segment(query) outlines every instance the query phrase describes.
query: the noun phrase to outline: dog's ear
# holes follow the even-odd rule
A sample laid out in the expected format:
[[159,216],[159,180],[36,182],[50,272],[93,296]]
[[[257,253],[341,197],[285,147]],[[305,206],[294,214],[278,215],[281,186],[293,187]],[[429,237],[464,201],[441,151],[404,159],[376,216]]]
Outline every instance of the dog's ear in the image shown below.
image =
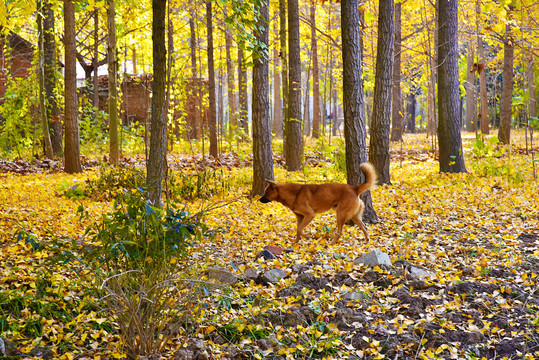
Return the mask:
[[278,185],[276,184],[278,183],[272,180],[267,179],[265,180],[269,185],[274,186]]

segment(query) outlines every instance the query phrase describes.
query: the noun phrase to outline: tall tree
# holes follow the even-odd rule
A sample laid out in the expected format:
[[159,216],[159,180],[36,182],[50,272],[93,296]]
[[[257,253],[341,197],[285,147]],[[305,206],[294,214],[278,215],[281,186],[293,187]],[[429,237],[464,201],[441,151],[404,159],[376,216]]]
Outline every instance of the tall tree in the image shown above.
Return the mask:
[[[282,109],[283,107],[281,97],[281,92],[280,61],[279,50],[277,44],[273,47],[273,58],[274,62],[273,71],[273,113],[272,130],[277,137],[282,137]],[[276,38],[278,37],[277,26],[275,25]]]
[[[235,86],[234,65],[231,57],[232,41],[232,36],[228,27],[225,27],[225,46],[226,58],[227,80],[227,93],[228,97],[229,119],[230,131],[237,126],[237,104],[235,90]],[[227,9],[226,4],[223,8],[225,17],[227,16],[226,9]]]
[[74,3],[70,0],[64,1],[64,26],[65,32],[64,36],[65,62],[65,91],[64,95],[65,99],[65,136],[64,171],[68,173],[77,173],[82,172],[80,157],[80,144],[77,114],[77,97],[76,74],[76,46],[75,23],[75,10]]
[[379,4],[378,27],[377,55],[376,60],[376,72],[374,92],[373,109],[370,128],[369,161],[374,167],[378,175],[378,179],[380,183],[390,184],[390,174],[389,170],[390,162],[390,156],[389,152],[391,105],[394,34],[394,0],[380,0]]
[[295,171],[301,169],[302,165],[303,145],[301,107],[301,71],[300,48],[299,23],[299,15],[298,0],[288,0],[288,63],[289,67],[288,72],[289,80],[288,109],[288,113],[286,131],[285,135],[287,139],[286,141],[285,158],[286,167],[288,171]]
[[263,194],[265,185],[265,179],[274,180],[271,134],[271,128],[269,112],[269,67],[267,50],[269,41],[269,26],[268,21],[269,17],[268,4],[268,0],[261,0],[259,9],[260,15],[256,34],[258,47],[254,55],[253,80],[252,113],[253,135],[253,186],[251,194]]
[[475,93],[475,87],[474,60],[474,52],[471,40],[468,45],[467,60],[467,73],[465,85],[466,91],[466,131],[475,131],[476,129],[477,109]]
[[213,35],[213,25],[212,4],[211,0],[206,1],[207,15],[207,49],[208,59],[209,103],[209,127],[210,147],[209,151],[210,155],[216,158],[218,156],[217,135],[217,123],[216,114],[217,110],[216,105],[216,93],[215,70],[214,57],[213,50],[214,52]]
[[459,103],[458,41],[458,0],[445,0],[438,3],[439,15],[437,63],[438,67],[438,128],[439,158],[440,172],[466,172],[462,147],[461,132],[461,113]]
[[480,121],[480,126],[482,134],[489,134],[489,114],[487,96],[486,73],[486,63],[482,38],[479,31],[480,9],[480,1],[476,0],[476,25],[477,37],[478,59],[477,69],[478,69],[480,84],[480,113],[478,117]]
[[92,64],[93,68],[94,75],[93,80],[93,104],[94,108],[99,109],[99,90],[98,71],[99,65],[98,61],[99,53],[99,9],[96,8],[94,12],[94,43]]
[[165,36],[166,12],[167,0],[152,0],[152,11],[153,15],[152,28],[153,68],[152,99],[152,110],[150,144],[150,151],[147,166],[147,182],[149,189],[149,200],[156,205],[160,205],[161,199],[163,176],[165,166],[167,145],[167,126],[166,91],[165,87],[166,83],[166,70],[167,56]]
[[[344,115],[345,156],[346,160],[347,182],[351,185],[355,185],[365,182],[365,177],[360,168],[360,164],[367,161],[366,128],[363,101],[363,93],[361,75],[360,28],[358,6],[358,0],[341,0],[341,7],[342,56],[343,62],[343,93]],[[377,216],[372,205],[371,193],[368,191],[360,195],[366,206],[364,215],[364,219],[369,222],[377,222]]]
[[116,43],[115,0],[108,0],[107,17],[108,36],[107,49],[108,71],[108,105],[109,127],[109,160],[111,164],[116,165],[119,161],[118,119],[118,103],[117,105],[118,92],[117,88],[118,84],[117,75],[118,71],[118,67]]
[[44,10],[42,0],[37,0],[37,21],[39,45],[38,52],[38,69],[39,91],[39,99],[42,123],[42,127],[45,149],[45,154],[48,159],[52,159],[54,155],[50,134],[49,127],[48,115],[45,92],[45,74],[44,70],[45,66],[44,55],[44,31],[43,24]]
[[[506,32],[504,38],[504,52],[503,77],[502,81],[503,83],[500,114],[500,125],[498,133],[498,139],[504,144],[510,144],[510,135],[512,108],[513,80],[514,41],[509,22],[506,26]],[[508,15],[509,17],[510,12],[509,10]]]
[[528,103],[528,113],[529,117],[536,117],[536,99],[535,92],[536,89],[534,81],[534,56],[530,48],[527,55],[527,81],[529,98]]
[[401,47],[402,33],[401,31],[402,27],[401,15],[402,11],[402,4],[400,0],[395,3],[394,18],[395,25],[394,40],[394,51],[393,72],[392,76],[393,80],[392,107],[392,120],[391,141],[401,141],[403,132],[403,112],[404,114],[401,86],[401,57],[402,45]]
[[57,57],[54,30],[55,26],[54,13],[52,6],[48,0],[43,0],[43,11],[44,15],[43,24],[44,46],[44,84],[47,103],[47,117],[49,120],[50,137],[54,154],[58,156],[62,156],[63,152],[62,142],[63,138],[62,124],[60,118],[60,113],[55,93],[55,89],[58,81],[56,57]]
[[288,96],[289,92],[288,79],[288,73],[287,28],[287,5],[286,0],[279,0],[279,30],[280,50],[281,70],[282,92],[283,105],[282,109],[283,139],[283,147],[285,153],[288,146],[286,144],[287,140],[287,136],[288,118]]
[[311,0],[311,37],[313,80],[313,106],[312,135],[314,138],[318,138],[320,134],[320,118],[321,114],[320,101],[319,68],[318,55],[318,50],[316,30],[316,0]]
[[245,62],[243,49],[240,46],[238,49],[238,73],[239,95],[239,118],[240,126],[242,127],[245,139],[249,139],[248,124],[248,118],[247,95],[247,72]]

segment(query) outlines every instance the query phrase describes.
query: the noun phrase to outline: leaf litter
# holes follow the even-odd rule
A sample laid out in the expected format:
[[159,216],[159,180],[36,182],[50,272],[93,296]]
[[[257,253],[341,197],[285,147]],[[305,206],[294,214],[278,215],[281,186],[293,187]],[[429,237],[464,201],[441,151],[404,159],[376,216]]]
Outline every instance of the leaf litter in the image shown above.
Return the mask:
[[[221,230],[213,241],[194,244],[191,259],[207,267],[220,267],[238,276],[239,281],[203,295],[201,317],[164,350],[171,354],[179,348],[216,358],[254,358],[263,359],[326,358],[375,359],[392,358],[494,358],[531,359],[539,357],[539,295],[537,278],[539,273],[539,184],[531,176],[529,160],[518,151],[503,159],[525,175],[518,185],[508,176],[482,176],[470,168],[467,174],[438,174],[438,163],[424,150],[413,151],[417,144],[407,144],[392,164],[392,185],[380,185],[372,193],[374,207],[381,220],[367,226],[372,240],[367,243],[357,227],[346,227],[339,244],[329,245],[335,224],[333,212],[319,216],[306,229],[307,237],[294,244],[295,217],[280,204],[263,204],[247,198],[249,187],[235,186],[225,195],[192,202],[190,206],[202,209],[211,204],[225,203],[206,214],[206,222]],[[78,177],[57,172],[16,172],[0,173],[0,280],[3,335],[16,343],[20,351],[26,352],[38,345],[49,346],[57,358],[117,358],[123,356],[114,324],[102,317],[67,270],[46,278],[40,268],[47,255],[34,243],[12,237],[17,228],[25,227],[41,239],[53,236],[83,241],[84,227],[110,209],[110,203],[81,199],[92,218],[80,222],[76,214],[77,204],[53,191],[63,181],[73,184],[95,175],[92,171]],[[303,173],[287,174],[280,166],[275,169],[277,179],[289,181],[321,181],[342,181],[342,174],[336,173],[332,165],[322,159]],[[354,262],[359,257],[376,249],[388,253],[393,266],[368,266]],[[229,165],[234,179],[247,178],[252,169],[231,155]],[[259,255],[266,245],[288,250],[269,260]],[[274,282],[264,281],[262,274],[280,268],[286,275]],[[181,169],[196,168],[199,161],[177,157]]]

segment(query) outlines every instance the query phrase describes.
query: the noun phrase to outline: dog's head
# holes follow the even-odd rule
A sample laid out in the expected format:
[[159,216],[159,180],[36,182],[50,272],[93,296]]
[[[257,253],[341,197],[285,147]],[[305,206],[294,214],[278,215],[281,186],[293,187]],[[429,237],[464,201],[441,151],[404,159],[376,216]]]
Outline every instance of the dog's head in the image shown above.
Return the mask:
[[268,184],[265,189],[264,195],[260,198],[260,202],[265,203],[272,202],[270,201],[275,201],[278,197],[278,183],[270,180],[265,180],[269,183]]

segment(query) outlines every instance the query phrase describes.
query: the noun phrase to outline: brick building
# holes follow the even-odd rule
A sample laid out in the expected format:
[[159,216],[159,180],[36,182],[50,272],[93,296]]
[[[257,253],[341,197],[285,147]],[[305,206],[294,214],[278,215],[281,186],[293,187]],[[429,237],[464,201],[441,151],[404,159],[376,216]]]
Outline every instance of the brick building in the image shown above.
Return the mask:
[[23,78],[28,77],[32,67],[32,61],[34,54],[34,46],[29,42],[20,36],[10,31],[6,34],[0,34],[0,106],[4,101],[4,96],[6,91],[8,75],[14,78]]

